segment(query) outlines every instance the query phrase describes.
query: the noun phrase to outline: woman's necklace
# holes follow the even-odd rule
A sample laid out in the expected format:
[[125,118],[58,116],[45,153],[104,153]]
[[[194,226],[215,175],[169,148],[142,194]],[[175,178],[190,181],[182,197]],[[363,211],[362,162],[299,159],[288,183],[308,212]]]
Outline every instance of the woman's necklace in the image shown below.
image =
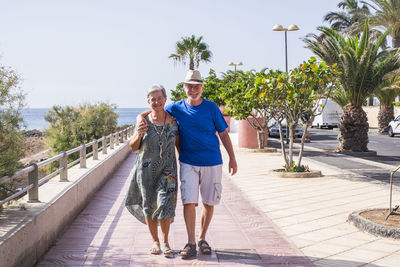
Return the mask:
[[153,122],[153,126],[155,131],[159,137],[160,156],[160,161],[162,158],[162,144],[163,146],[162,140],[162,136],[164,132],[165,128],[165,125],[167,114],[164,114],[164,121],[161,132],[159,133],[155,124],[155,120],[152,114],[151,115]]

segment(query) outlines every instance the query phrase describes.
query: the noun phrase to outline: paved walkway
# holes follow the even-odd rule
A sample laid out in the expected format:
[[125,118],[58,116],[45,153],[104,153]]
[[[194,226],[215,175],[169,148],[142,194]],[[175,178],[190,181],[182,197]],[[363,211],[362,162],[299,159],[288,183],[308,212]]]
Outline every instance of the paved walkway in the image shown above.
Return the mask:
[[[240,168],[238,174],[231,178],[244,194],[268,217],[279,227],[316,266],[400,266],[400,241],[374,236],[363,232],[347,222],[348,215],[354,211],[375,207],[388,208],[389,202],[389,187],[387,183],[383,183],[376,180],[306,158],[304,159],[304,163],[314,170],[321,170],[325,177],[304,179],[276,178],[269,172],[273,169],[282,168],[283,158],[280,153],[253,153],[237,149],[236,154]],[[400,190],[395,190],[393,194],[393,205],[400,203]],[[359,160],[350,156],[341,160],[356,161]],[[370,168],[374,168],[374,163],[370,162]],[[389,179],[389,170],[386,178]]]
[[[184,261],[178,257],[171,259],[165,258],[161,255],[150,255],[151,239],[146,226],[137,221],[124,207],[124,201],[129,185],[135,154],[132,153],[110,179],[108,183],[97,193],[90,203],[66,230],[49,251],[42,259],[38,266],[191,266],[214,266],[218,265],[235,266],[313,266],[311,262],[264,213],[255,207],[236,186],[230,178],[224,177],[223,182],[224,189],[222,204],[216,207],[213,221],[210,227],[207,239],[215,250],[211,256],[199,255],[196,259]],[[186,242],[186,232],[182,212],[182,207],[179,203],[177,210],[177,215],[171,228],[170,241],[172,248],[177,250],[183,247]],[[252,175],[243,177],[243,172],[236,178],[240,185],[253,181]],[[247,168],[242,157],[248,156],[240,154],[238,160],[242,170]],[[264,159],[257,163],[262,166]],[[259,193],[266,189],[258,188]],[[201,212],[200,207],[197,212]]]

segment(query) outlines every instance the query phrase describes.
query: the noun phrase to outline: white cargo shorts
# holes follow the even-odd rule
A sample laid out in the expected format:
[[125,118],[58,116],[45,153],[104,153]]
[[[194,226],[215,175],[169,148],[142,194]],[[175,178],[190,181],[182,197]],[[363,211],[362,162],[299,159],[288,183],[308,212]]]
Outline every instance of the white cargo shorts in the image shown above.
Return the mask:
[[219,204],[221,198],[222,188],[221,180],[222,178],[222,164],[214,166],[195,166],[181,162],[180,163],[180,170],[181,192],[181,196],[183,204],[198,203],[199,193],[200,192],[203,203],[207,205],[213,206]]

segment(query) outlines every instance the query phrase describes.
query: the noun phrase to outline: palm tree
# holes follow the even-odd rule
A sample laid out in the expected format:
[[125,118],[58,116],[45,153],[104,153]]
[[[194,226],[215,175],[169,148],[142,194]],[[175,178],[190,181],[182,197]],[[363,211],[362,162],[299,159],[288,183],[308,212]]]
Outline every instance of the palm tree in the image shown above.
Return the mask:
[[169,58],[172,58],[176,62],[182,62],[185,66],[188,59],[189,61],[189,69],[192,70],[199,67],[199,64],[201,61],[206,62],[210,62],[212,57],[212,53],[209,49],[207,44],[202,41],[203,37],[201,35],[198,39],[194,34],[190,37],[182,37],[182,39],[176,43],[176,52],[170,55]]
[[366,114],[362,108],[362,105],[366,98],[371,95],[382,82],[385,75],[400,67],[397,50],[381,50],[380,48],[391,28],[390,28],[376,40],[370,40],[370,33],[368,19],[365,22],[363,32],[361,36],[355,36],[345,37],[338,32],[330,28],[324,27],[317,27],[325,36],[323,40],[315,40],[305,37],[306,47],[320,58],[329,64],[338,64],[338,70],[342,73],[338,77],[339,82],[345,92],[348,101],[347,105],[343,107],[343,113],[339,121],[340,132],[339,141],[339,150],[364,151],[368,151],[368,123]]
[[324,16],[324,20],[330,23],[332,29],[339,31],[345,31],[352,27],[353,25],[364,21],[366,17],[370,16],[370,12],[367,5],[359,6],[359,0],[344,0],[338,3],[338,7],[344,11],[336,12],[330,12]]
[[378,98],[380,102],[380,109],[378,115],[378,125],[380,133],[386,133],[388,130],[388,125],[390,121],[394,119],[394,114],[393,110],[392,105],[396,97],[400,92],[400,76],[396,74],[393,74],[382,82],[382,83],[376,91],[375,94]]
[[392,38],[392,48],[400,48],[400,0],[370,0],[373,4],[366,2],[368,1],[362,1],[376,11],[375,14],[371,17],[370,22],[371,26],[378,27],[386,29],[391,28],[391,30],[389,34]]

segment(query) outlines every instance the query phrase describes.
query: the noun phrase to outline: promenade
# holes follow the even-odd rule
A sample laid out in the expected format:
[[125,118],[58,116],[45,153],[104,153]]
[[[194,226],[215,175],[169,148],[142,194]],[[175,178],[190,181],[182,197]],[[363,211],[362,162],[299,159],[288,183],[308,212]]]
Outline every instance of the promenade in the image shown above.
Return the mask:
[[[400,261],[400,241],[373,236],[362,232],[347,222],[347,215],[353,211],[373,207],[388,207],[388,186],[365,177],[360,177],[350,172],[317,162],[306,158],[305,163],[312,169],[321,170],[325,177],[301,179],[275,178],[269,172],[282,166],[282,156],[278,153],[254,153],[236,149],[236,153],[239,169],[238,174],[232,177],[225,174],[223,180],[223,201],[217,208],[207,238],[214,250],[211,256],[199,255],[196,259],[184,261],[179,256],[169,260],[161,255],[150,255],[151,240],[146,226],[137,221],[124,207],[124,199],[129,185],[135,154],[131,154],[113,175],[108,182],[95,196],[90,203],[58,239],[54,245],[37,266],[234,266],[397,266]],[[170,242],[173,249],[180,250],[186,242],[186,233],[180,200],[178,200],[177,215],[171,227]],[[400,193],[397,189],[394,193],[394,205],[399,203]],[[202,208],[198,208],[199,215]]]

